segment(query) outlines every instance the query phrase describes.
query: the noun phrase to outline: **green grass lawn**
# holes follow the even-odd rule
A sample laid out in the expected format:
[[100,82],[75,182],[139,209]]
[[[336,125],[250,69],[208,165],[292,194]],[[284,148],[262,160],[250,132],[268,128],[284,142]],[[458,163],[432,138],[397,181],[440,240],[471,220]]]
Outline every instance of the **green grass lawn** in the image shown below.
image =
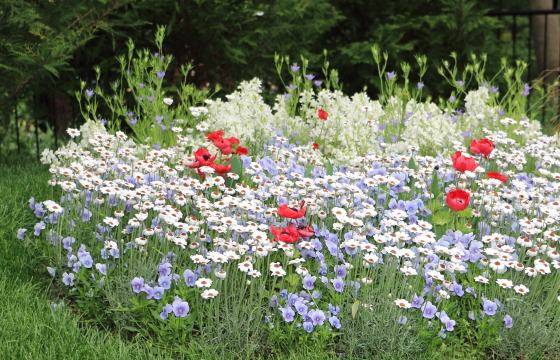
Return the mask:
[[48,289],[49,279],[44,260],[34,254],[31,247],[25,247],[16,237],[18,228],[27,228],[32,230],[36,219],[26,204],[30,197],[34,196],[43,200],[48,198],[51,190],[47,184],[50,175],[47,168],[28,158],[7,161],[4,159],[0,165],[0,219],[0,275],[0,359],[140,359],[144,358],[167,359],[172,357],[161,353],[144,343],[124,340],[120,337],[91,325],[67,308],[53,309],[51,303],[60,299],[51,299]]

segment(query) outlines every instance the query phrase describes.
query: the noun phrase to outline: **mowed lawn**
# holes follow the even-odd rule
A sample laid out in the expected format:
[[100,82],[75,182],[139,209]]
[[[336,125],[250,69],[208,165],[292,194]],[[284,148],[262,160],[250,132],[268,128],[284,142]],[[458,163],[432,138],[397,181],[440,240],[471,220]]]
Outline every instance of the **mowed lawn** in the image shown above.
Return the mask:
[[21,158],[14,156],[8,159],[4,157],[0,162],[0,253],[0,359],[81,359],[163,359],[172,358],[150,346],[150,342],[127,341],[107,330],[99,329],[93,324],[89,324],[67,308],[53,309],[52,303],[61,299],[52,299],[48,289],[51,279],[46,270],[46,260],[34,251],[32,246],[25,246],[16,236],[18,228],[29,228],[31,233],[36,220],[33,213],[27,205],[29,198],[33,196],[41,201],[48,199],[52,191],[47,182],[50,177],[48,168],[27,157]]

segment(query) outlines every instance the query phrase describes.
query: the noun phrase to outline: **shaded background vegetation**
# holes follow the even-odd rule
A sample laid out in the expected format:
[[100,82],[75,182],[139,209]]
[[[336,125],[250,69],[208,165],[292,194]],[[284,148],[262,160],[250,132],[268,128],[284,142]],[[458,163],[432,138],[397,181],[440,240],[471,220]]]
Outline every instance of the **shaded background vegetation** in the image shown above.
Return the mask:
[[[157,0],[3,0],[0,18],[0,156],[14,150],[17,138],[23,151],[33,152],[39,137],[40,149],[58,146],[58,139],[66,127],[78,125],[81,121],[75,97],[82,80],[89,84],[96,81],[93,66],[100,65],[102,76],[99,84],[103,86],[118,77],[119,65],[114,57],[126,53],[126,40],[133,39],[137,49],[149,48],[155,51],[154,34],[158,25],[165,25],[167,33],[164,43],[164,52],[174,58],[166,77],[170,90],[180,77],[179,67],[188,61],[195,65],[188,80],[200,88],[220,84],[223,88],[221,95],[233,91],[240,81],[260,77],[270,100],[276,92],[284,93],[274,65],[274,54],[290,55],[290,63],[301,62],[300,54],[310,60],[309,70],[322,79],[323,49],[327,50],[330,67],[338,70],[344,93],[351,94],[365,89],[371,97],[376,97],[378,76],[370,49],[376,42],[390,57],[389,71],[400,70],[401,61],[413,64],[412,75],[416,72],[414,54],[427,54],[430,68],[424,79],[426,95],[433,98],[449,96],[450,89],[436,71],[442,59],[448,59],[451,52],[456,52],[460,63],[466,63],[470,53],[488,53],[488,74],[498,72],[501,57],[508,56],[513,64],[513,18],[484,16],[490,11],[529,9],[526,0],[402,0],[398,1],[362,0],[200,0],[167,1]],[[529,17],[517,17],[515,58],[530,60]],[[533,64],[532,73],[527,75],[527,81],[537,76],[537,67]]]

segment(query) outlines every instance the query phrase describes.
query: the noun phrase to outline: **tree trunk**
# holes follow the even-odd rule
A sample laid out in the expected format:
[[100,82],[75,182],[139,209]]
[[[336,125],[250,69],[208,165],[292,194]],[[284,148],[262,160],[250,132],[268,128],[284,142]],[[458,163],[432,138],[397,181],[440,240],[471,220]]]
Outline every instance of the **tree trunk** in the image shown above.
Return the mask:
[[[560,62],[560,18],[558,14],[551,14],[547,15],[532,15],[532,25],[531,30],[535,47],[537,62],[537,66],[540,76],[546,75],[544,79],[547,84],[552,84],[559,74]],[[531,10],[548,10],[553,9],[553,0],[529,0],[529,5]]]

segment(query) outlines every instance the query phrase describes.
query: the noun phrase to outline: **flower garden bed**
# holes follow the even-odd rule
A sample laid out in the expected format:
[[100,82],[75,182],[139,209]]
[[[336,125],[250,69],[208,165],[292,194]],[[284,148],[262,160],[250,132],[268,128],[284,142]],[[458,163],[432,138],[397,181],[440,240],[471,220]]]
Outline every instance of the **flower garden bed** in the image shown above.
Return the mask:
[[[134,91],[151,91],[153,98],[132,111],[114,110],[134,130],[137,142],[113,125],[90,120],[80,129],[68,130],[74,140],[55,152],[44,152],[43,161],[51,164],[53,199],[31,199],[29,205],[39,220],[33,230],[20,229],[17,236],[46,255],[57,287],[67,294],[81,312],[140,336],[151,337],[164,346],[198,342],[246,349],[246,357],[266,351],[279,354],[310,344],[318,351],[345,357],[389,356],[406,357],[423,354],[511,357],[560,353],[556,335],[560,329],[560,254],[557,250],[560,179],[558,138],[541,134],[539,124],[513,112],[521,98],[512,98],[506,110],[497,105],[494,90],[483,84],[475,91],[464,91],[465,109],[458,112],[449,107],[454,98],[441,105],[393,96],[382,102],[369,100],[363,93],[349,98],[335,89],[313,89],[312,78],[292,67],[301,92],[279,98],[272,109],[260,98],[258,80],[242,84],[239,92],[188,109],[188,119],[176,119],[181,109],[157,87],[144,80]],[[86,93],[88,104],[92,105],[94,91]],[[143,126],[141,135],[134,126]]]

